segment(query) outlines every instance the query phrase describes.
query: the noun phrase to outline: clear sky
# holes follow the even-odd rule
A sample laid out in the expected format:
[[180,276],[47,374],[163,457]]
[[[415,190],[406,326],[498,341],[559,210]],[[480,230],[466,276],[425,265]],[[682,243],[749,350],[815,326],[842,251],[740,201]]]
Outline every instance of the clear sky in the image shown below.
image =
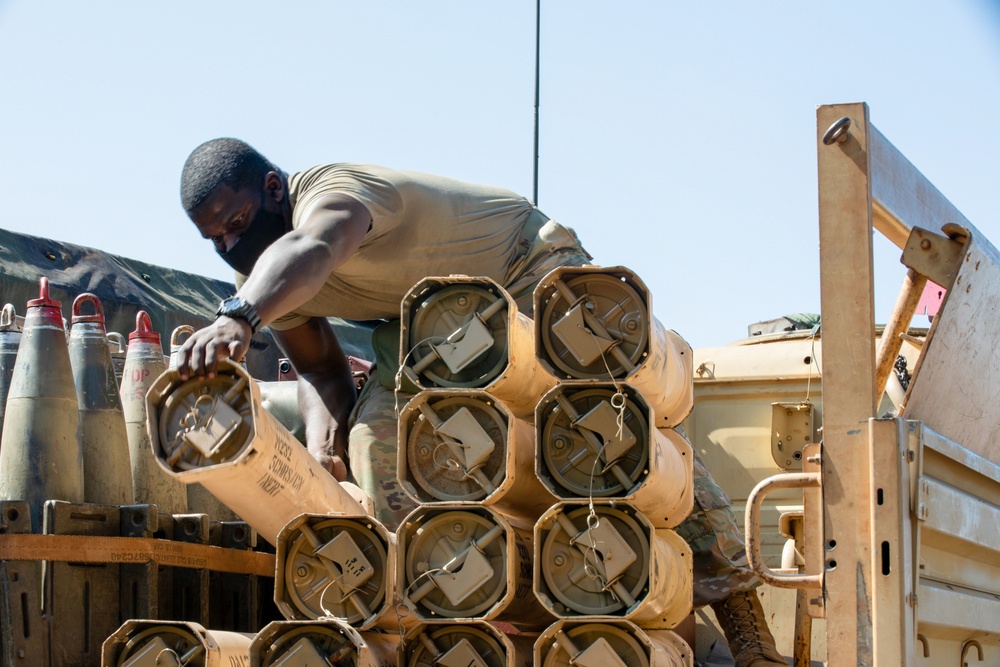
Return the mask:
[[[599,264],[630,266],[652,287],[656,316],[700,348],[743,338],[748,324],[788,313],[819,311],[815,107],[821,104],[866,101],[874,124],[994,243],[1000,242],[997,190],[1000,163],[1000,8],[987,0],[792,2],[715,2],[542,0],[540,208],[577,231]],[[203,141],[220,135],[244,138],[288,172],[334,161],[369,162],[504,186],[532,196],[535,0],[406,0],[93,2],[0,0],[0,226],[229,280],[229,269],[189,224],[178,202],[178,176],[188,152]],[[879,238],[877,320],[885,321],[900,283],[899,253]]]

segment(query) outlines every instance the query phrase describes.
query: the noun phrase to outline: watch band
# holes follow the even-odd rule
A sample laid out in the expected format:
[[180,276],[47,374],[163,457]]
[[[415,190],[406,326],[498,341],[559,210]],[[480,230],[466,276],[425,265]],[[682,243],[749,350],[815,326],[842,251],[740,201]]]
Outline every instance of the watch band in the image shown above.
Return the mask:
[[257,333],[261,326],[261,320],[254,306],[241,296],[232,296],[222,301],[216,312],[216,317],[225,316],[234,319],[241,319],[247,322],[251,329],[252,335]]

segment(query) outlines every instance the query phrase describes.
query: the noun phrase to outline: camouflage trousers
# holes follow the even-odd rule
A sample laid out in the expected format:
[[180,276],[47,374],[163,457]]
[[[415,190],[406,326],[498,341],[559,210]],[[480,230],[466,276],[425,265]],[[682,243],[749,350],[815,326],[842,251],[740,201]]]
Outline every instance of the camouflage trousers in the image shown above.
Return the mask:
[[[751,590],[761,584],[748,566],[742,538],[733,513],[731,501],[716,483],[696,452],[694,464],[694,511],[675,531],[692,547],[694,564],[694,605],[698,607],[728,598],[734,592]],[[413,395],[378,382],[377,377],[392,377],[395,373],[381,373],[373,375],[362,391],[352,413],[349,446],[350,469],[354,481],[374,498],[376,516],[386,527],[395,530],[416,505],[401,488],[396,478],[398,423],[396,415]],[[508,291],[517,303],[520,312],[532,316],[531,296],[535,285],[551,270],[560,266],[576,266],[588,263],[592,259],[581,246],[571,230],[550,222],[540,229],[537,240],[517,264],[506,282]]]
[[694,576],[693,587],[694,606],[698,608],[730,597],[733,593],[750,591],[762,584],[749,567],[742,536],[732,508],[732,502],[716,482],[695,449],[694,466],[694,506],[692,514],[674,530],[692,547]]

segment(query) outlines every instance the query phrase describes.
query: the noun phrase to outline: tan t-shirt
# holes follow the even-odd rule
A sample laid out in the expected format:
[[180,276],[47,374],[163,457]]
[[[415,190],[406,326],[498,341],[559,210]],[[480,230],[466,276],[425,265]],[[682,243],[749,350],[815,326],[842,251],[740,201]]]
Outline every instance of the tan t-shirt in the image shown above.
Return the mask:
[[289,176],[289,195],[293,213],[293,227],[298,227],[314,202],[321,196],[336,192],[354,197],[368,209],[373,223],[358,251],[330,275],[320,292],[307,303],[268,325],[283,331],[300,325],[310,316],[334,316],[356,320],[400,317],[400,302],[409,288],[425,277],[458,274],[489,277],[506,286],[515,276],[509,275],[516,260],[527,252],[532,233],[548,219],[525,198],[506,189],[463,182],[445,177],[368,165],[339,163],[319,166]]

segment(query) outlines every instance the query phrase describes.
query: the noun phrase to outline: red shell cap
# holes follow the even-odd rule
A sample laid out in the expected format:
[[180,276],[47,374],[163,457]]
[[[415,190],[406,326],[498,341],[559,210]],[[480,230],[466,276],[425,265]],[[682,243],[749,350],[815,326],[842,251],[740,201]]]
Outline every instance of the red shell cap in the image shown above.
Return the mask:
[[134,340],[150,341],[160,345],[160,334],[152,330],[151,319],[146,311],[141,310],[137,313],[136,322],[136,330],[130,333],[128,338],[130,343]]
[[41,277],[39,284],[39,298],[34,300],[30,300],[26,303],[29,308],[34,307],[51,307],[61,309],[61,302],[50,298],[49,291],[49,280],[45,277]]
[[[105,318],[102,304],[100,300],[96,295],[89,293],[83,293],[76,297],[72,306],[72,316],[71,320],[72,324],[83,323],[95,323],[100,324],[103,330],[105,323]],[[85,314],[81,313],[82,307],[86,303],[91,303],[95,312],[92,314]]]
[[27,301],[26,323],[29,316],[32,321],[32,326],[44,324],[64,329],[64,322],[61,311],[61,302],[50,298],[49,291],[49,283],[47,277],[40,277],[39,298]]

